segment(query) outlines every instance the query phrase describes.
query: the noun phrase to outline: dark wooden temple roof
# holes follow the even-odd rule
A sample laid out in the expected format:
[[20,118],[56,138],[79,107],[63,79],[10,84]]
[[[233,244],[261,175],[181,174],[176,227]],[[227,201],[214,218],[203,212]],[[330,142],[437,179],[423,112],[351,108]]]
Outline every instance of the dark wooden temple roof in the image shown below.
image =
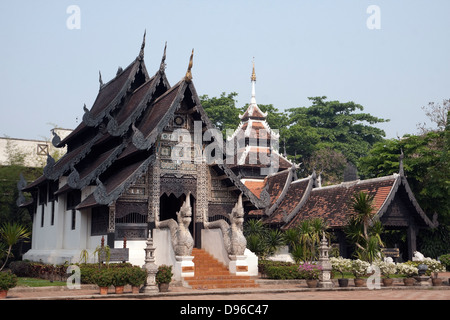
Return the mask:
[[[316,187],[316,177],[315,173],[306,178],[298,179],[294,176],[295,167],[269,176],[262,180],[250,180],[245,182],[248,188],[257,196],[270,198],[270,203],[266,208],[249,211],[249,217],[262,218],[266,224],[287,229],[297,226],[304,220],[312,218],[322,218],[329,228],[341,228],[345,226],[350,218],[354,213],[349,203],[354,194],[362,191],[374,197],[374,217],[381,220],[384,226],[407,226],[409,219],[414,219],[416,225],[435,228],[438,224],[436,213],[431,220],[423,211],[414,196],[402,171],[398,174],[366,180],[357,180],[324,187]],[[407,217],[404,212],[408,212]]]
[[[365,180],[358,180],[320,188],[313,188],[310,192],[307,198],[295,214],[283,227],[283,229],[288,229],[297,225],[304,220],[312,218],[322,218],[329,228],[341,228],[345,226],[354,212],[350,204],[351,199],[354,194],[362,191],[374,197],[374,218],[382,220],[384,226],[391,226],[390,219],[383,219],[383,215],[387,216],[387,211],[390,214],[394,199],[400,199],[409,207],[408,210],[419,226],[437,227],[437,221],[434,215],[433,221],[422,211],[410,189],[405,176],[398,174],[394,175]],[[406,221],[412,217],[403,216],[402,218],[405,227]]]
[[[89,186],[96,186],[91,193],[76,208],[81,209],[99,205],[108,205],[115,201],[134,183],[145,173],[156,158],[154,146],[157,138],[174,118],[174,113],[182,106],[193,111],[191,113],[196,120],[201,120],[203,126],[210,130],[213,126],[202,107],[190,75],[185,77],[171,88],[165,76],[165,52],[158,71],[153,77],[149,77],[143,58],[143,46],[140,55],[124,70],[119,70],[115,78],[105,84],[100,81],[99,93],[91,109],[86,108],[82,123],[67,137],[61,141],[56,137],[54,144],[60,147],[67,145],[68,152],[56,162],[49,156],[44,175],[21,190],[31,192],[50,181],[57,181],[61,183],[54,194],[58,195],[77,189],[81,190]],[[213,164],[214,169],[221,174],[227,175],[229,184],[237,187],[237,192],[242,192],[246,201],[250,201],[256,208],[264,207],[265,203],[253,194],[228,167],[221,164]]]
[[[61,141],[54,137],[54,144],[61,147],[67,145],[68,152],[56,162],[49,155],[44,175],[20,190],[32,192],[36,198],[38,188],[52,183],[56,195],[93,186],[91,193],[76,208],[81,209],[99,205],[108,205],[115,201],[146,172],[157,156],[154,147],[158,137],[174,118],[176,111],[183,107],[196,120],[201,120],[203,130],[212,129],[213,125],[202,107],[191,77],[190,67],[185,77],[171,87],[166,78],[164,68],[165,53],[158,71],[150,78],[147,72],[142,49],[139,55],[125,70],[119,70],[115,78],[105,84],[101,83],[99,93],[91,109],[86,108],[82,123],[67,137]],[[315,188],[316,178],[315,172],[305,179],[296,179],[297,166],[280,156],[280,171],[260,179],[242,179],[233,172],[234,167],[221,163],[209,164],[219,176],[226,176],[226,183],[244,196],[244,200],[250,203],[248,217],[262,217],[267,224],[287,229],[298,225],[302,220],[315,217],[323,218],[330,228],[342,228],[352,213],[349,202],[353,194],[362,190],[374,196],[375,215],[386,225],[401,225],[405,219],[414,218],[417,225],[433,227],[437,226],[436,216],[431,220],[422,210],[416,200],[403,173],[402,162],[399,174],[361,181],[344,182],[338,185]],[[247,112],[241,119],[257,124],[267,116],[256,109],[251,113]],[[250,147],[238,165],[259,166],[248,162],[252,153],[262,151]],[[411,213],[409,217],[401,216],[399,208],[395,207],[399,203]]]

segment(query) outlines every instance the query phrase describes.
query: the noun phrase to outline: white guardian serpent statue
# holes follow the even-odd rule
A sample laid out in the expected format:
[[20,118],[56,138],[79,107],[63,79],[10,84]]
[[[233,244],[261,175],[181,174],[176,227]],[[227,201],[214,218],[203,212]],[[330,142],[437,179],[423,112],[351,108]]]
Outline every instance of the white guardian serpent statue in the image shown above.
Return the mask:
[[168,228],[171,234],[172,245],[176,256],[191,256],[192,251],[194,243],[193,238],[189,230],[189,226],[191,222],[192,218],[192,209],[190,203],[190,191],[180,209],[177,213],[177,221],[170,219],[159,222],[156,222],[156,227],[161,229]]
[[244,211],[242,201],[242,194],[239,195],[238,201],[232,210],[231,214],[227,215],[230,221],[230,225],[223,219],[211,222],[205,222],[204,224],[206,229],[220,228],[222,232],[223,236],[223,241],[228,254],[231,255],[237,255],[235,256],[243,255],[246,248],[247,241],[243,233]]

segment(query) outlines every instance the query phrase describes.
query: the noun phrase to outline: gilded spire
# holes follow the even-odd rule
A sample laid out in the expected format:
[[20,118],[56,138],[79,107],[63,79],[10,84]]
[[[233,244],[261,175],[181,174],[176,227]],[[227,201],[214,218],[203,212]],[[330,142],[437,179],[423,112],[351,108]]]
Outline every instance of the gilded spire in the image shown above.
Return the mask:
[[253,68],[252,72],[251,81],[256,81],[256,77],[255,68],[254,57],[253,59]]
[[191,54],[189,63],[187,71],[185,76],[185,80],[188,82],[192,81],[192,75],[191,71],[193,64],[193,59],[194,49],[192,49],[192,53]]
[[[256,78],[255,68],[254,57],[253,59],[253,66],[251,80],[252,85],[252,89],[251,104],[250,102],[251,107],[256,106],[256,92],[255,88]],[[250,113],[250,115],[253,111],[251,108]]]

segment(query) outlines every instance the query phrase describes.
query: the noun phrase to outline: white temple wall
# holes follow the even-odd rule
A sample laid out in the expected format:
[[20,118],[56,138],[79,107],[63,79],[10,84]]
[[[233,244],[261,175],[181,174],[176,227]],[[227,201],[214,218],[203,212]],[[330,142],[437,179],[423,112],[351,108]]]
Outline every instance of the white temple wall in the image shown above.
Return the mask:
[[[127,261],[133,265],[142,266],[145,264],[145,254],[146,240],[127,240],[126,245],[127,248],[129,248],[129,261]],[[115,241],[114,244],[115,248],[123,248],[123,242],[122,240],[120,241]]]

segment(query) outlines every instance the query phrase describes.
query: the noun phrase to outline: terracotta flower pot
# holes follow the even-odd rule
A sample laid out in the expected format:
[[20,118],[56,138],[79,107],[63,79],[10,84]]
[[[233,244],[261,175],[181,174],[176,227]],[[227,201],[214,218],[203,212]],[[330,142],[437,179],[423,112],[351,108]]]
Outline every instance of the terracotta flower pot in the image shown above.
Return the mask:
[[0,290],[0,299],[5,299],[7,295],[8,290]]
[[132,286],[132,293],[135,294],[139,293],[140,289],[140,286]]
[[308,288],[316,288],[318,283],[318,280],[314,279],[307,279],[306,281]]
[[441,286],[442,284],[442,279],[440,278],[432,278],[432,285],[435,286]]
[[168,291],[169,287],[169,283],[161,283],[159,284],[158,285],[159,291],[162,292],[168,292],[169,290]]
[[359,278],[355,278],[354,281],[355,287],[362,287],[366,286],[366,279]]
[[115,286],[115,293],[118,294],[123,294],[124,290],[124,286]]
[[382,278],[382,282],[385,287],[388,287],[393,285],[393,283],[394,279],[388,278]]
[[413,286],[416,280],[413,278],[404,278],[403,281],[405,286]]
[[108,287],[99,287],[100,296],[101,295],[107,295],[108,293]]

